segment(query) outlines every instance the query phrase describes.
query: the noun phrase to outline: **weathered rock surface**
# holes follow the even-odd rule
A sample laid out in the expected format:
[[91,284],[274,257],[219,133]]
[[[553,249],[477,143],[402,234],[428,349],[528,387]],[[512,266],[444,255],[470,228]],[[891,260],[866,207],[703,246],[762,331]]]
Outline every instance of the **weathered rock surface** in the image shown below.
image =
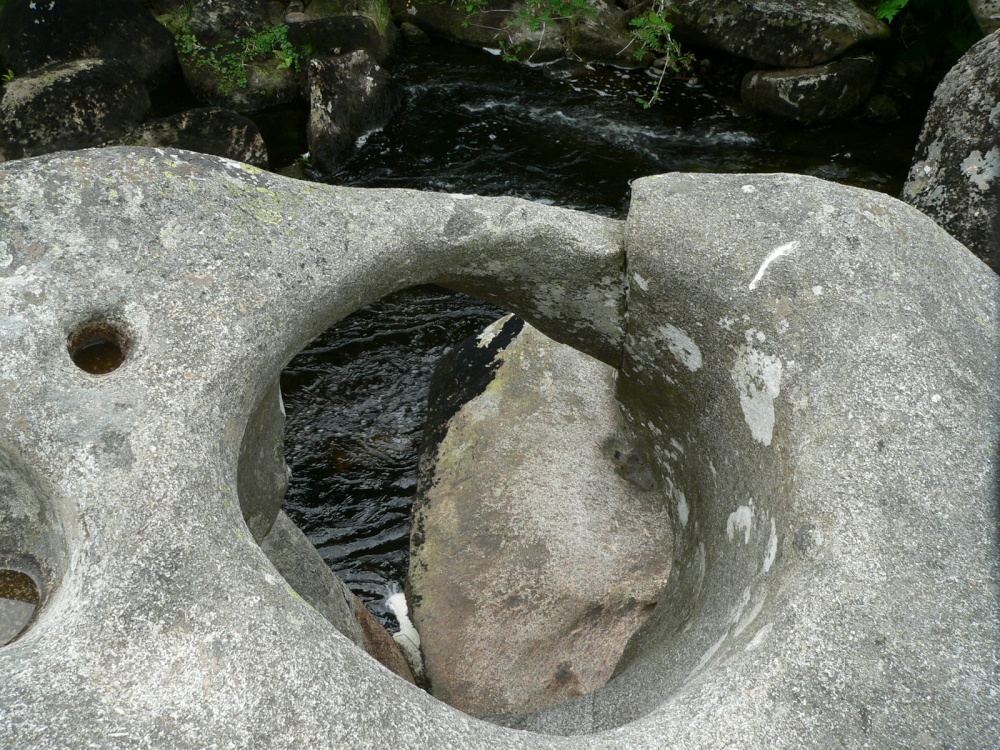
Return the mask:
[[333,58],[314,57],[308,63],[308,73],[310,100],[310,114],[307,130],[307,141],[313,162],[319,170],[334,171],[342,157],[352,149],[357,138],[366,132],[385,123],[390,113],[390,94],[388,73],[376,63],[362,49],[351,53]]
[[120,61],[96,59],[54,64],[14,78],[5,85],[0,103],[0,144],[7,159],[16,159],[61,150],[78,149],[97,145],[117,138],[136,127],[150,109],[149,95],[142,82],[129,66]]
[[279,513],[267,535],[259,540],[263,551],[277,571],[295,592],[355,645],[364,650],[388,669],[413,684],[414,678],[409,666],[392,637],[368,611],[363,604],[329,568],[322,557],[305,536],[284,513]]
[[[41,750],[72,748],[411,748],[636,750],[801,747],[989,747],[1000,733],[994,669],[1000,622],[997,486],[1000,394],[1000,278],[919,211],[886,196],[792,175],[672,175],[636,181],[626,223],[514,199],[348,188],[286,180],[245,165],[191,152],[113,147],[0,164],[0,542],[37,559],[45,595],[31,628],[0,651],[0,746]],[[386,671],[285,585],[246,527],[237,493],[239,450],[251,413],[290,357],[330,324],[384,294],[419,283],[438,283],[493,298],[553,337],[620,368],[616,393],[670,509],[675,531],[671,581],[606,686],[523,719],[523,725],[578,737],[516,731],[464,715]],[[119,370],[96,376],[73,366],[66,341],[84,322],[112,324],[131,345]]]
[[520,59],[538,63],[550,62],[569,55],[593,62],[614,64],[623,67],[636,67],[641,64],[632,53],[632,41],[626,14],[619,8],[602,0],[589,0],[593,12],[591,16],[583,14],[575,20],[558,19],[535,30],[517,16],[521,12],[531,12],[524,3],[490,0],[471,14],[462,5],[434,4],[415,4],[405,7],[406,19],[434,38],[454,43],[502,50]]
[[114,145],[174,147],[214,155],[247,163],[262,168],[267,168],[269,163],[267,149],[257,125],[250,119],[234,112],[217,108],[197,108],[166,117],[147,121],[124,137],[115,141]]
[[[614,369],[525,327],[485,368],[495,368],[492,381],[443,425],[440,444],[426,446],[415,513],[408,584],[414,623],[420,634],[427,678],[433,695],[474,716],[526,713],[596,690],[610,678],[628,639],[649,616],[668,577],[671,559],[670,522],[650,476],[629,465],[632,453],[625,440],[621,411],[613,395]],[[464,347],[475,352],[501,331],[503,319]],[[454,373],[441,372],[450,391]]]
[[192,0],[186,4],[189,9],[189,22],[193,32],[212,44],[222,39],[245,36],[254,30],[264,27],[268,20],[268,0]]
[[9,0],[0,16],[0,58],[18,76],[48,65],[86,59],[115,59],[123,62],[145,83],[152,86],[165,80],[176,68],[177,64],[172,35],[136,0],[102,0],[98,2],[40,2],[36,0]]
[[371,19],[360,15],[344,15],[305,21],[291,25],[288,34],[289,41],[297,48],[310,48],[312,54],[318,57],[332,57],[363,49],[377,64],[386,65],[392,54],[392,48],[386,36],[379,33],[377,26]]
[[841,58],[821,66],[772,71],[753,71],[746,74],[740,87],[743,103],[758,111],[808,124],[815,122],[834,119],[851,113],[866,101],[875,87],[879,69],[878,59],[873,54]]
[[784,67],[807,67],[830,61],[855,45],[889,37],[890,29],[870,12],[852,0],[828,0],[820,3],[813,0],[676,0],[671,18],[677,25],[677,32],[681,37],[746,58],[762,64]]
[[1000,272],[1000,30],[977,42],[959,61],[938,86],[926,118],[902,195],[903,199],[928,215],[990,265],[995,271]]
[[988,35],[1000,28],[1000,0],[968,0],[971,9],[983,34]]

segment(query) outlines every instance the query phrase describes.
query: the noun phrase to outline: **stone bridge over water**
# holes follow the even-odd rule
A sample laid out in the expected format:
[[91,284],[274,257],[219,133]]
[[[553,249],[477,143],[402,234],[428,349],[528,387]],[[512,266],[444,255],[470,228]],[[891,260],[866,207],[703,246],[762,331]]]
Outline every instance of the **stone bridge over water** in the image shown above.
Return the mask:
[[[53,155],[0,166],[0,562],[29,570],[42,584],[42,604],[28,631],[0,651],[0,746],[12,748],[551,748],[992,747],[1000,736],[998,519],[997,515],[998,277],[915,209],[882,195],[791,175],[667,175],[636,181],[628,219],[622,222],[511,199],[333,187],[296,182],[209,156],[157,150],[110,149]],[[286,584],[257,544],[280,510],[267,441],[258,439],[280,370],[313,336],[354,310],[397,289],[431,281],[497,302],[550,335],[619,369],[617,398],[662,487],[675,527],[673,574],[666,593],[604,688],[525,719],[523,732],[472,719],[398,678],[348,641]],[[70,355],[97,339],[124,355],[105,375],[84,371]]]

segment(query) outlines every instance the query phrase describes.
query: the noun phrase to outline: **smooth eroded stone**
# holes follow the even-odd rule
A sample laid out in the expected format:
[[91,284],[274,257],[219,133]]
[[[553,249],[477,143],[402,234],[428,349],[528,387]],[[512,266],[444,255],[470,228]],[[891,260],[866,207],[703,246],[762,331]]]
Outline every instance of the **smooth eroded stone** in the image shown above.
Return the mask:
[[117,60],[90,59],[51,65],[14,78],[5,85],[0,107],[0,142],[7,159],[15,159],[58,151],[96,146],[119,137],[136,126],[148,112],[151,106],[147,90],[130,66]]
[[[456,412],[436,433],[421,459],[421,481],[414,513],[408,593],[424,656],[426,674],[432,694],[467,713],[478,716],[527,713],[594,690],[608,681],[630,636],[650,614],[670,573],[671,531],[666,509],[649,473],[637,461],[625,437],[620,409],[614,398],[614,369],[548,338],[527,325],[511,342],[501,319],[441,366],[430,413]],[[449,403],[451,391],[466,392],[460,383],[470,378],[482,392],[461,406]],[[468,360],[480,362],[466,372]]]
[[812,0],[677,0],[669,18],[676,23],[678,33],[687,39],[768,65],[787,67],[807,67],[830,61],[857,44],[889,38],[890,29],[870,12],[852,0],[827,0],[823,3]]
[[742,82],[741,93],[743,102],[757,111],[805,123],[829,120],[850,114],[866,101],[874,88],[879,70],[878,59],[873,55],[842,58],[820,66],[773,71],[754,71],[747,73]]
[[[577,749],[634,750],[800,747],[989,747],[1000,733],[994,668],[1000,625],[996,488],[1000,398],[1000,278],[918,210],[882,195],[797,176],[676,174],[636,181],[627,223],[521,200],[382,189],[364,190],[290,180],[214,156],[167,149],[105,148],[0,163],[0,527],[0,541],[26,556],[52,560],[36,618],[18,639],[0,649],[0,746],[41,750],[94,747],[235,748]],[[616,389],[641,461],[650,467],[674,523],[671,580],[604,687],[519,719],[528,732],[473,719],[380,667],[291,589],[247,530],[237,490],[240,446],[252,413],[290,358],[329,325],[382,296],[423,283],[439,283],[498,302],[550,336],[620,369]],[[124,358],[115,370],[98,375],[75,365],[67,344],[97,322],[121,334]]]
[[352,149],[358,137],[387,121],[390,109],[389,74],[360,49],[351,53],[332,58],[313,57],[308,64],[310,113],[307,130],[307,140],[311,157],[316,167],[324,171],[333,172],[343,157]]
[[280,512],[289,481],[289,472],[284,455],[284,434],[285,414],[279,382],[275,381],[264,392],[256,408],[250,417],[241,443],[238,470],[238,492],[244,519],[254,538],[259,541],[269,532],[274,521]]
[[1000,273],[1000,31],[996,31],[973,46],[948,73],[939,85],[927,114],[902,196],[904,200],[924,212]]
[[620,8],[615,5],[602,2],[595,2],[591,4],[593,16],[581,15],[572,22],[569,33],[568,48],[573,57],[584,61],[611,64],[619,67],[634,68],[645,65],[634,53],[636,46],[629,24],[629,16]]
[[293,522],[283,513],[279,513],[267,535],[260,540],[262,550],[297,596],[302,598],[356,646],[364,650],[391,671],[409,682],[414,683],[413,675],[404,657],[392,637],[370,613],[344,582],[331,571],[320,554]]

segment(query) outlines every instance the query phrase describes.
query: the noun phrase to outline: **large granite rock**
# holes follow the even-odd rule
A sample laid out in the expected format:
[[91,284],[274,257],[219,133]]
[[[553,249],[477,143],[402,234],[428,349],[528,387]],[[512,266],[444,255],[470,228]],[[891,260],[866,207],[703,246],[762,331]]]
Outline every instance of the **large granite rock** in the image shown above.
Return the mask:
[[841,58],[819,66],[770,71],[754,71],[747,73],[742,82],[741,93],[743,102],[758,111],[808,124],[838,118],[851,113],[867,100],[875,86],[879,69],[878,60],[873,54]]
[[[513,199],[346,188],[288,180],[215,157],[168,150],[98,148],[0,164],[0,501],[0,542],[35,560],[44,594],[36,619],[20,638],[0,649],[0,746],[15,748],[461,748],[594,749],[830,747],[989,747],[1000,734],[994,660],[1000,637],[1000,579],[996,500],[1000,348],[1000,278],[926,217],[892,198],[802,177],[673,175],[637,181],[626,223]],[[498,300],[547,334],[618,368],[617,396],[670,509],[674,531],[672,580],[605,687],[519,720],[539,732],[518,731],[464,715],[387,671],[288,587],[245,525],[238,492],[240,446],[253,410],[286,361],[329,324],[392,290],[430,281]],[[66,343],[91,324],[115,331],[125,359],[111,372],[96,375],[75,366]]]
[[[432,400],[431,411],[442,417],[457,408],[424,449],[420,486],[414,512],[408,591],[415,625],[420,634],[427,680],[434,696],[476,717],[533,712],[570,697],[591,693],[609,679],[631,634],[648,618],[669,575],[671,557],[670,526],[665,507],[648,471],[643,472],[624,436],[625,425],[613,394],[615,369],[549,339],[529,326],[491,352],[505,323],[501,319],[439,367],[444,393]],[[481,391],[458,409],[449,395],[469,376]],[[494,358],[464,375],[465,364],[485,349]]]
[[163,82],[177,66],[173,37],[137,0],[102,0],[96,3],[71,0],[40,2],[36,0],[9,0],[0,14],[0,58],[18,76],[54,63],[65,63],[88,58],[121,60],[146,84],[153,85]]
[[821,3],[810,0],[676,0],[670,18],[677,23],[677,31],[683,38],[767,65],[782,67],[808,67],[830,61],[856,45],[890,37],[889,28],[860,4],[850,0],[827,0]]
[[948,73],[937,88],[926,118],[902,195],[903,199],[927,214],[989,264],[995,271],[1000,272],[1000,31],[996,31],[973,46]]
[[5,85],[0,103],[0,148],[7,159],[15,159],[57,151],[95,146],[114,139],[135,128],[147,114],[151,106],[148,92],[139,78],[128,65],[121,61],[91,59],[54,64],[14,78]]
[[318,169],[329,172],[334,171],[344,156],[350,152],[359,136],[385,123],[390,113],[390,93],[388,73],[376,63],[362,49],[333,58],[313,57],[308,64],[308,81],[310,97],[310,115],[307,128],[307,140],[311,158]]
[[231,111],[212,107],[191,109],[177,114],[146,121],[125,136],[107,145],[119,145],[161,147],[172,147],[204,153],[244,162],[260,168],[268,168],[269,162],[266,145],[256,124],[248,118]]

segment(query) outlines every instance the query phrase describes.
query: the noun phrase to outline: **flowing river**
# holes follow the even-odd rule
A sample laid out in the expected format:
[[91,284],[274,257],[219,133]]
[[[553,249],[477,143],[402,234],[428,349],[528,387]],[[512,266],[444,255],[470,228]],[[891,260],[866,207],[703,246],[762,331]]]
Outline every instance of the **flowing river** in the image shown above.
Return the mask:
[[[794,172],[899,195],[920,129],[920,112],[890,126],[861,120],[811,128],[741,115],[737,91],[725,70],[710,71],[709,82],[669,81],[656,105],[645,110],[633,101],[638,95],[648,99],[655,82],[642,71],[592,70],[578,64],[557,63],[547,67],[514,66],[484,51],[438,46],[407,48],[392,67],[399,98],[394,117],[384,128],[360,139],[356,153],[327,181],[358,187],[394,187],[488,195],[508,195],[619,218],[627,213],[631,179],[664,172]],[[323,334],[289,364],[281,379],[287,411],[286,456],[293,475],[284,509],[317,546],[326,561],[391,629],[395,623],[384,602],[403,586],[408,560],[409,510],[416,488],[416,469],[430,378],[440,355],[503,313],[488,305],[431,286],[399,293],[354,314]],[[305,149],[300,137],[269,144],[273,157],[286,158]]]

